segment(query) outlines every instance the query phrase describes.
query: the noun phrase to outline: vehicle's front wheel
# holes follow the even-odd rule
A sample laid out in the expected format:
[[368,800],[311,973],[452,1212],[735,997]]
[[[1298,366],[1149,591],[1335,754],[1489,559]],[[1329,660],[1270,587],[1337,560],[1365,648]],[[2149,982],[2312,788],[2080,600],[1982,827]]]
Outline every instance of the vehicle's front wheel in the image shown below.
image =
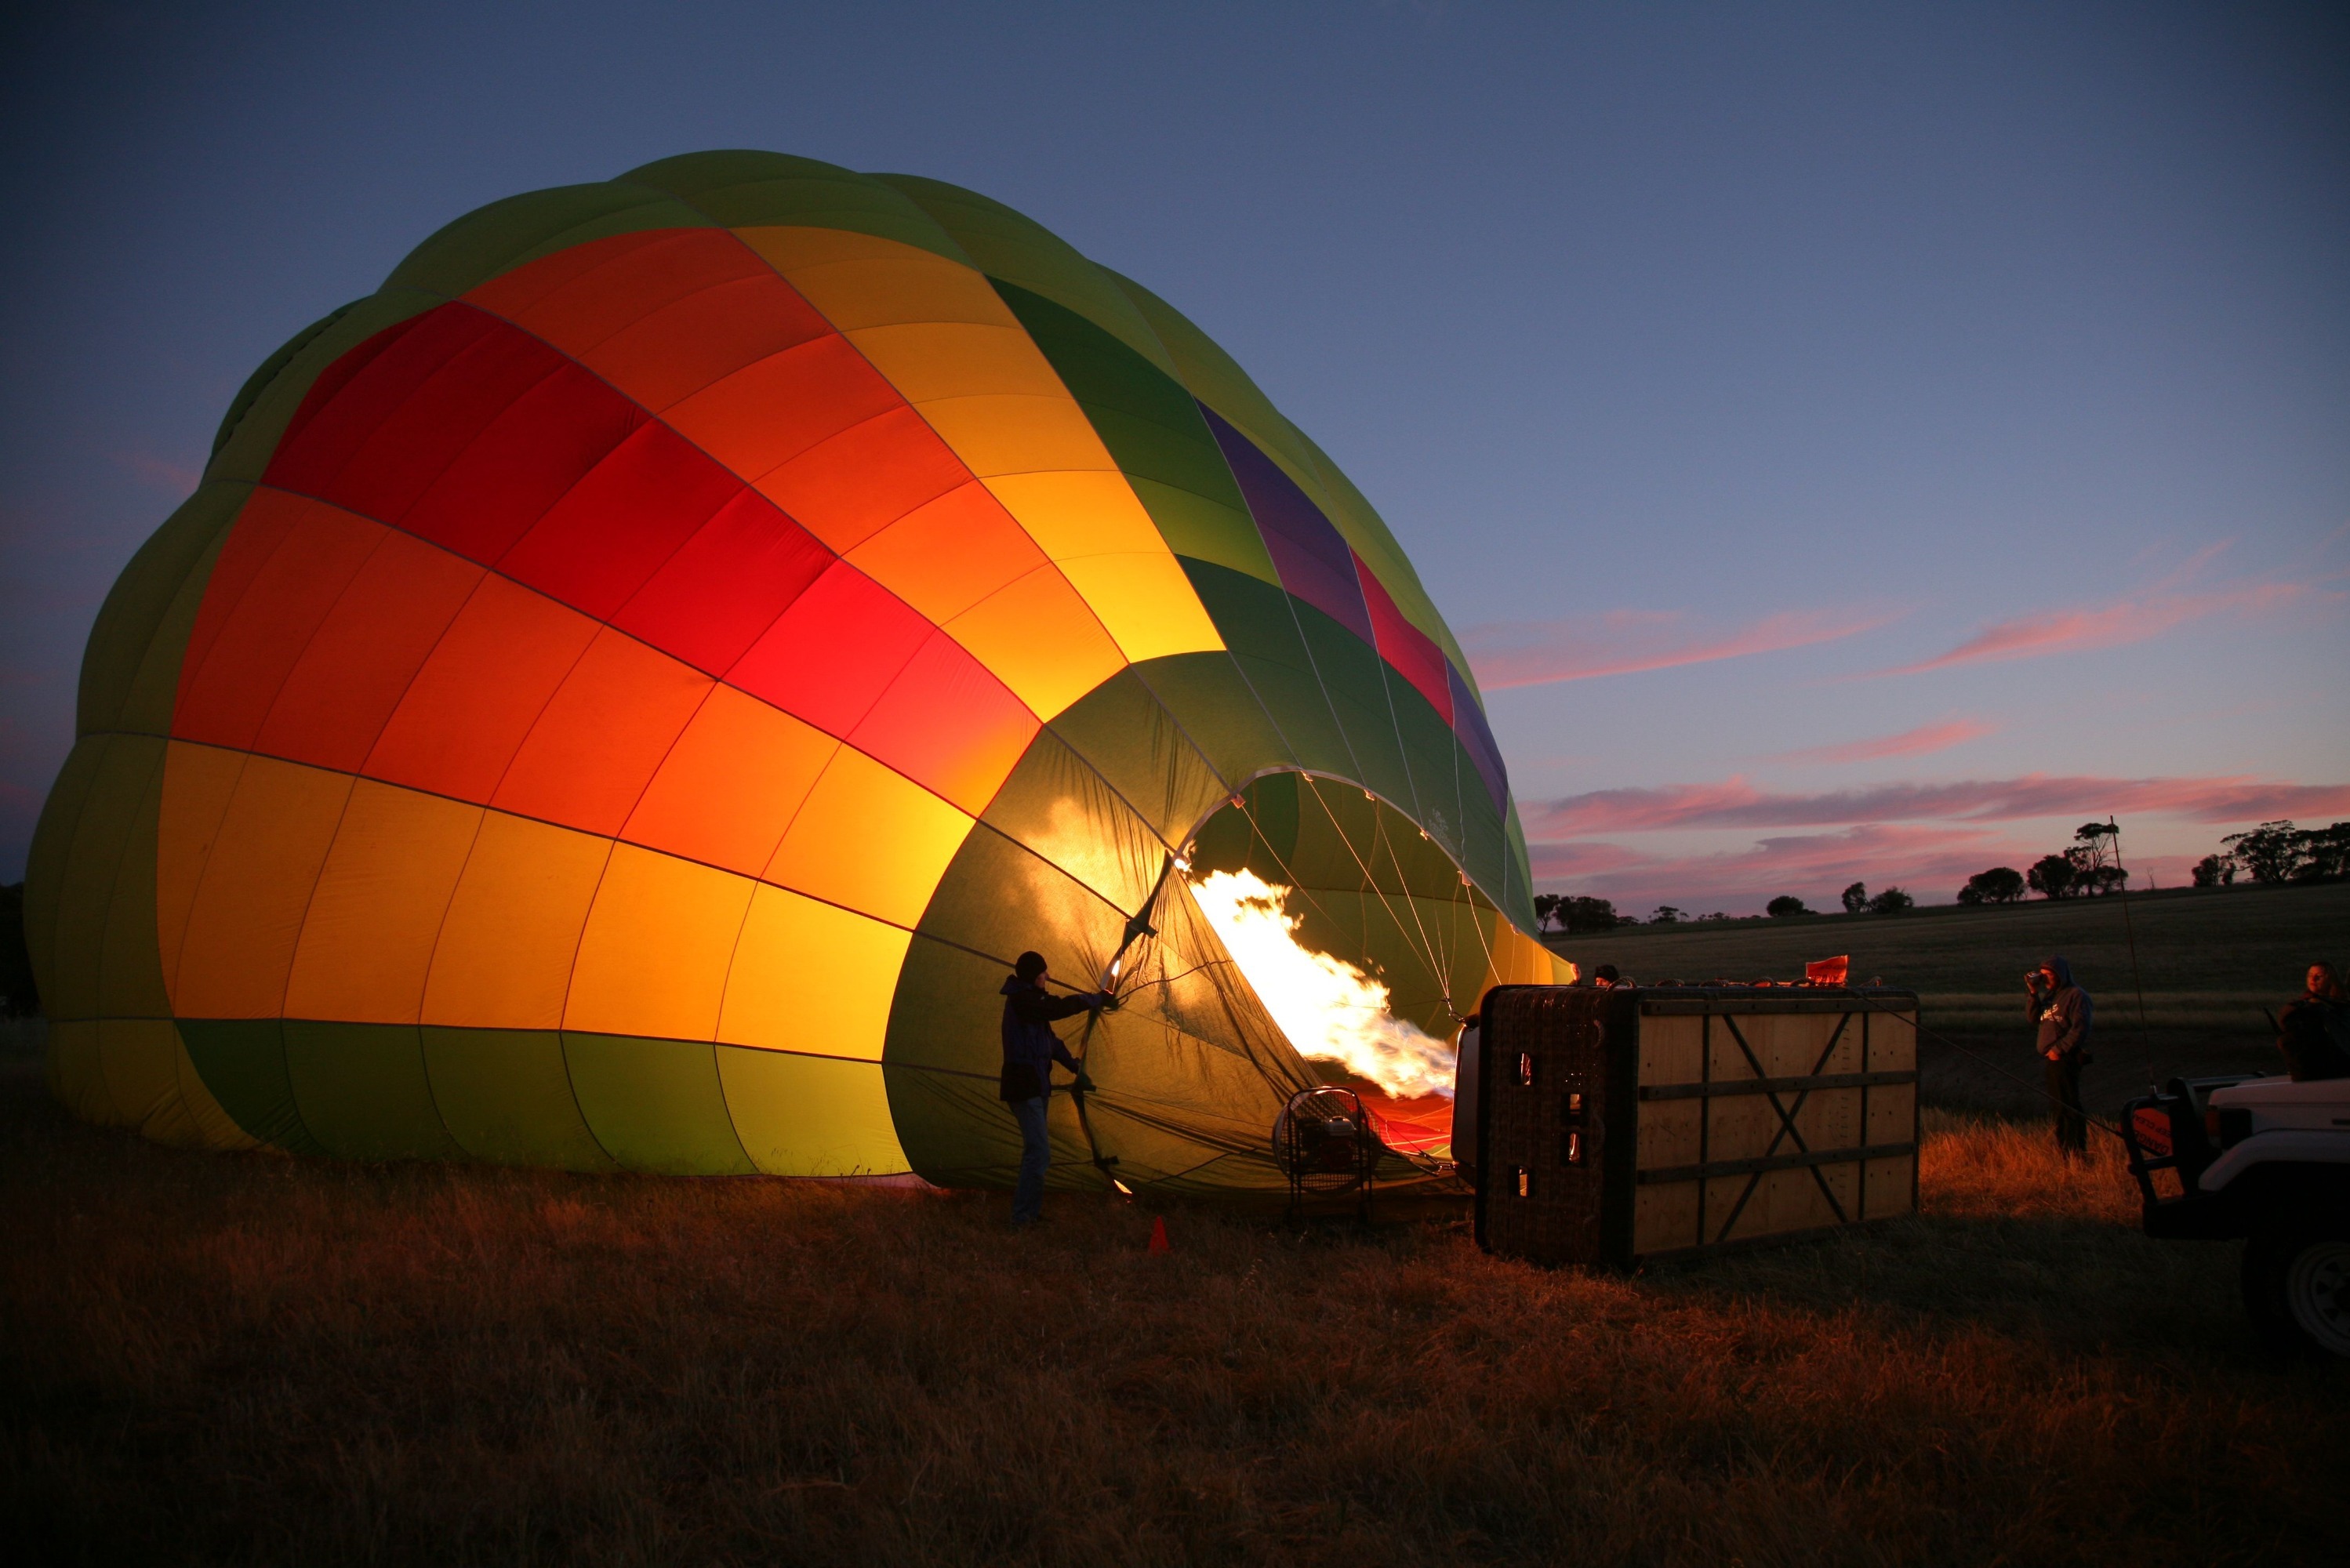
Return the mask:
[[2247,1241],[2242,1262],[2242,1282],[2246,1306],[2262,1343],[2275,1353],[2299,1356],[2321,1355],[2350,1358],[2350,1239],[2333,1235],[2289,1234],[2256,1236]]

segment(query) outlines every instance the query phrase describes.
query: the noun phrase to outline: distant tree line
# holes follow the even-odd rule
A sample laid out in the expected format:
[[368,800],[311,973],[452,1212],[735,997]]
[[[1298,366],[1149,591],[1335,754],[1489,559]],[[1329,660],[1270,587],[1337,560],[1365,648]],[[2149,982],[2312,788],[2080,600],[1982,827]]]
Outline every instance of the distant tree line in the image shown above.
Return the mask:
[[1595,898],[1538,893],[1532,900],[1539,929],[1556,929],[1575,935],[1607,930],[1620,925],[1638,923],[1637,919],[1618,915],[1610,900]]
[[2231,886],[2240,873],[2256,883],[2323,882],[2350,877],[2350,822],[2337,822],[2320,829],[2300,829],[2289,819],[2277,819],[2222,838],[2222,851],[2204,857],[2192,870],[2193,882],[2198,888]]
[[[2350,823],[2338,822],[2324,829],[2300,829],[2289,819],[2279,819],[2222,838],[2222,851],[2204,857],[2192,870],[2195,887],[2228,887],[2241,875],[2258,883],[2317,882],[2350,877]],[[2111,823],[2081,825],[2070,846],[2035,860],[2024,873],[2002,866],[1976,874],[1956,896],[1961,905],[2009,904],[2021,900],[2028,891],[2054,899],[2123,892],[2129,876],[2117,858],[2117,831]]]
[[1841,892],[1840,900],[1846,914],[1901,914],[1915,907],[1915,898],[1899,886],[1890,886],[1873,895],[1869,893],[1864,882],[1856,881]]
[[1617,911],[1611,900],[1591,897],[1543,894],[1534,896],[1533,903],[1539,929],[1581,934],[1641,925],[1672,925],[1700,921],[1727,921],[1733,917],[1719,910],[1697,917],[1676,906],[1659,905],[1646,921],[1635,915]]
[[[1733,917],[1720,909],[1700,916],[1670,904],[1659,905],[1645,920],[1637,916],[1617,911],[1610,899],[1542,893],[1532,899],[1539,929],[1581,934],[1626,927],[1728,921]],[[1845,891],[1844,901],[1847,913],[1899,913],[1914,907],[1914,898],[1899,887],[1889,887],[1873,897],[1857,882]],[[1771,899],[1765,912],[1779,919],[1814,914],[1799,897],[1783,896]]]
[[[2337,822],[2323,829],[2299,829],[2290,819],[2279,819],[2222,838],[2222,851],[2205,857],[2192,870],[2195,887],[2231,886],[2240,874],[2257,883],[2320,882],[2350,877],[2350,822]],[[2022,871],[2001,865],[1971,876],[1955,897],[1962,907],[2021,903],[2031,892],[2051,900],[2124,892],[2130,875],[2118,860],[2118,827],[2111,822],[2081,824],[2066,846],[2040,857]],[[1577,935],[1639,924],[1666,925],[1729,919],[1720,911],[1695,918],[1679,907],[1660,904],[1647,919],[1617,912],[1610,900],[1588,897],[1546,894],[1534,898],[1538,926]],[[1912,895],[1894,885],[1873,895],[1857,880],[1845,888],[1839,899],[1846,914],[1899,914],[1916,907]],[[1814,914],[1798,897],[1784,895],[1770,899],[1765,912],[1776,919]]]
[[2011,867],[1995,867],[1974,875],[1956,895],[1957,903],[1967,906],[2002,905],[2021,901],[2029,890],[2051,900],[2124,891],[2129,874],[2118,862],[2118,828],[2111,823],[2085,823],[2077,828],[2070,846],[2039,858],[2022,873]]

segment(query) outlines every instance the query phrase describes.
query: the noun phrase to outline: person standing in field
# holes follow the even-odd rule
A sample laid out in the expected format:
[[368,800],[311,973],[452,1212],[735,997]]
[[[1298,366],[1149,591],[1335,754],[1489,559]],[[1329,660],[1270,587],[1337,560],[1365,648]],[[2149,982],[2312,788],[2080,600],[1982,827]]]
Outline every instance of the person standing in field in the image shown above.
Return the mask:
[[2090,1041],[2094,1012],[2091,998],[2074,981],[2067,960],[2053,956],[2027,976],[2028,1015],[2036,1025],[2036,1048],[2044,1062],[2047,1094],[2054,1110],[2055,1139],[2064,1158],[2086,1158],[2086,1121],[2080,1092],[2081,1071],[2090,1059],[2086,1048]]
[[1117,1004],[1108,992],[1055,998],[1044,989],[1048,965],[1041,954],[1032,950],[1022,953],[1000,991],[1004,999],[1002,1019],[1003,1066],[998,1096],[1010,1106],[1023,1135],[1023,1154],[1014,1201],[1013,1224],[1019,1229],[1041,1220],[1041,1197],[1050,1160],[1047,1118],[1053,1064],[1057,1060],[1074,1075],[1076,1091],[1082,1094],[1093,1086],[1081,1064],[1071,1055],[1051,1024],[1057,1020]]
[[2304,994],[2285,1008],[2279,1021],[2279,1044],[2286,1058],[2290,1075],[2295,1082],[2350,1077],[2350,997],[2333,965],[2320,961],[2307,969]]

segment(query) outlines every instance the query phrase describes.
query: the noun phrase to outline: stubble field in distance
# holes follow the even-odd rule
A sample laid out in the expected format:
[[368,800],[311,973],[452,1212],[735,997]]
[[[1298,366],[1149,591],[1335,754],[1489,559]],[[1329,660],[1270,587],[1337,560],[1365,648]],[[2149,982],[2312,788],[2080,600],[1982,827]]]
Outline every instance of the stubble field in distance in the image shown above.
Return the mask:
[[1849,953],[1853,979],[1918,991],[1923,1025],[1949,1041],[1921,1040],[1921,1071],[1929,1103],[2021,1115],[2041,1115],[2040,1075],[2024,1012],[2023,973],[2052,954],[2064,955],[2095,1001],[2097,1040],[2083,1083],[2085,1102],[2106,1115],[2147,1085],[2182,1073],[2282,1071],[2264,1007],[2276,1010],[2299,994],[2309,963],[2350,960],[2350,883],[2178,891],[1973,909],[1942,906],[1897,915],[1820,916],[1638,927],[1588,935],[1552,936],[1549,945],[1587,971],[1608,962],[1637,981],[1801,978],[1805,961]]

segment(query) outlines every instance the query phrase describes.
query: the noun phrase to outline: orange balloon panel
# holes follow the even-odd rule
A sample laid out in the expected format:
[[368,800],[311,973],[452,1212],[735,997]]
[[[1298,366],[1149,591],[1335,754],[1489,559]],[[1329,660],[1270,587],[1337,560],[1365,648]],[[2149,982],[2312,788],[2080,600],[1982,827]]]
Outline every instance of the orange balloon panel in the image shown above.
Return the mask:
[[713,689],[661,762],[621,830],[631,842],[754,877],[764,867],[839,743],[823,732],[723,684]]
[[985,486],[972,480],[918,507],[857,545],[847,555],[850,562],[936,624],[945,624],[994,591],[1047,563],[1046,557]]
[[686,665],[603,627],[546,702],[487,803],[501,809],[609,836],[617,834],[662,761],[715,683]]
[[478,587],[420,669],[362,764],[369,775],[466,800],[486,803],[553,696],[601,629],[595,622],[500,577],[488,576]]
[[203,656],[183,665],[175,732],[191,739],[243,749],[253,746],[286,680],[386,535],[384,527],[312,500],[257,491],[223,551],[224,561],[240,569],[234,595],[207,596],[197,620]]

